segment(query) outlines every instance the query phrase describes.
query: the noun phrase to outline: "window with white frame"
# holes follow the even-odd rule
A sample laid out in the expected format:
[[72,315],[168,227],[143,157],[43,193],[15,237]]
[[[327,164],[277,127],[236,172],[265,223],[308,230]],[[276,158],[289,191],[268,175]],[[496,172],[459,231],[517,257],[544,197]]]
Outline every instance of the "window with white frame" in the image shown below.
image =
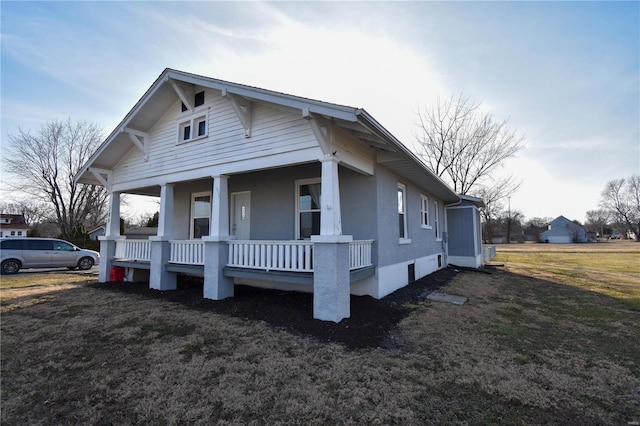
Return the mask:
[[398,183],[397,188],[397,201],[399,234],[400,242],[408,242],[407,224],[406,193],[406,187],[403,183]]
[[191,239],[198,239],[209,235],[211,210],[211,192],[192,193],[191,214]]
[[439,205],[437,201],[434,201],[434,215],[433,226],[435,230],[435,236],[436,240],[441,240],[442,238],[440,231],[439,222]]
[[[194,108],[203,105],[205,100],[205,93],[206,92],[202,91],[197,93],[194,96]],[[184,103],[182,101],[181,106],[181,112],[184,112],[188,110],[188,109]]]
[[178,127],[178,143],[183,143],[204,138],[207,137],[207,112],[199,112],[189,117],[183,118]]
[[309,179],[296,181],[296,239],[308,239],[313,235],[320,235],[321,203],[321,178]]
[[429,217],[429,198],[426,196],[421,194],[420,199],[421,197],[421,225],[423,228],[430,229],[432,228],[430,224]]

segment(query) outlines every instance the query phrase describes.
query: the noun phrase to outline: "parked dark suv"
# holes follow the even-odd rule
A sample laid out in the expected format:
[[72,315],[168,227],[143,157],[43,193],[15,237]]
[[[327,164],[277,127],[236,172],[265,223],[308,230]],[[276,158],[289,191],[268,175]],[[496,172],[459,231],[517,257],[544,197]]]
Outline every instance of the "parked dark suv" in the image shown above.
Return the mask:
[[40,238],[8,238],[0,241],[0,254],[1,260],[0,273],[5,274],[15,274],[21,269],[34,268],[66,267],[70,269],[76,269],[87,270],[94,266],[99,264],[100,255],[97,251],[82,249],[66,241],[56,239]]

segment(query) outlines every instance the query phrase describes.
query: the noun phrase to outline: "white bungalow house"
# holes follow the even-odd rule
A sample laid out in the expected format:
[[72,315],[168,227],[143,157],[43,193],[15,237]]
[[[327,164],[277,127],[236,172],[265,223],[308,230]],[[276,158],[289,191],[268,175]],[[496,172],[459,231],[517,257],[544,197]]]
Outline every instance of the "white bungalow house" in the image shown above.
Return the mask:
[[28,233],[29,227],[26,222],[24,215],[20,214],[8,214],[2,213],[0,216],[0,238],[21,237],[26,237]]
[[559,216],[550,223],[548,230],[541,233],[540,240],[542,242],[559,244],[578,243],[583,243],[588,242],[588,237],[586,229],[580,225],[575,223],[563,216]]
[[[447,266],[448,242],[447,207],[462,208],[456,218],[456,244],[470,244],[469,250],[456,250],[456,262],[481,263],[480,224],[474,210],[481,200],[462,200],[365,110],[289,95],[166,68],[80,171],[75,180],[88,184],[103,185],[110,193],[110,219],[101,242],[100,282],[108,281],[111,268],[117,266],[147,273],[151,289],[174,290],[178,272],[204,276],[204,298],[215,299],[233,297],[235,283],[314,292],[314,318],[338,322],[350,315],[350,294],[381,298],[412,281]],[[160,196],[158,233],[147,240],[131,240],[119,236],[120,196],[125,193]]]

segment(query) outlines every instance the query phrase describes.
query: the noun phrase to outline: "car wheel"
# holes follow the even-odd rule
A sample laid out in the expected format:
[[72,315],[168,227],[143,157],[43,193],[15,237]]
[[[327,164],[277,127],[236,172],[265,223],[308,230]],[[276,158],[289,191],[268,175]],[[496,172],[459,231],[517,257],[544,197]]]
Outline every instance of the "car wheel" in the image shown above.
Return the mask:
[[92,258],[88,257],[84,257],[79,260],[78,264],[78,268],[81,270],[87,270],[92,268],[94,264],[94,260]]
[[4,261],[3,261],[1,265],[1,272],[3,275],[16,274],[20,270],[21,266],[20,262],[17,260],[13,259],[9,259]]

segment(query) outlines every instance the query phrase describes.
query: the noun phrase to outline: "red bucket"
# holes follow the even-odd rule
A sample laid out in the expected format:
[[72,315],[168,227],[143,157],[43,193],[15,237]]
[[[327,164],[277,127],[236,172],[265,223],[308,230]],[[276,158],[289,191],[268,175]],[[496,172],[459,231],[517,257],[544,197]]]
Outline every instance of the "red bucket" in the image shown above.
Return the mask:
[[125,269],[122,267],[112,267],[110,270],[109,279],[110,281],[115,282],[122,282],[124,279],[125,273]]

